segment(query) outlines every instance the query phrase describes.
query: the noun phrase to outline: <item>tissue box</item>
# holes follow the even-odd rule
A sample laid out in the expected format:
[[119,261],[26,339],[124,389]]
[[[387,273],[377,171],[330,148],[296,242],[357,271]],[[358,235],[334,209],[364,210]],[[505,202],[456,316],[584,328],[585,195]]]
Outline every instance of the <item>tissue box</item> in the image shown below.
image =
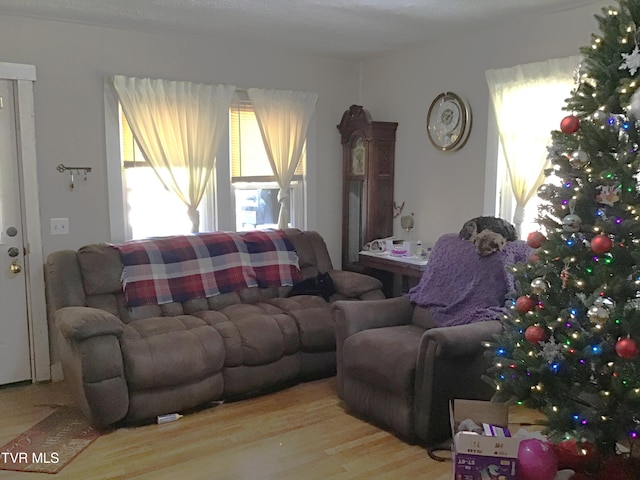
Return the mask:
[[412,252],[411,253],[410,243],[409,241],[399,240],[386,240],[385,250],[389,253],[394,256],[410,256]]
[[488,436],[467,432],[457,432],[458,426],[464,419],[470,419],[480,426],[484,423],[500,427],[507,428],[508,424],[508,408],[502,404],[482,401],[457,399],[450,403],[450,417],[453,437],[452,450],[452,456],[453,476],[454,480],[518,480],[517,474],[519,439],[500,436]]

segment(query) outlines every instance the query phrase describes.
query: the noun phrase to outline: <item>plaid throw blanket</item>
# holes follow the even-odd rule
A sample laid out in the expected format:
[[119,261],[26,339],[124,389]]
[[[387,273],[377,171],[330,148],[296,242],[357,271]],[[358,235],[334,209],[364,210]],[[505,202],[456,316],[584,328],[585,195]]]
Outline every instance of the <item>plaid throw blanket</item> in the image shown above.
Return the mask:
[[292,285],[301,279],[297,255],[293,246],[281,230],[269,231],[255,231],[241,234],[216,232],[207,234],[176,236],[153,240],[133,241],[113,246],[119,250],[124,267],[122,277],[124,294],[129,307],[153,304],[162,304],[212,296],[249,287],[272,287]]

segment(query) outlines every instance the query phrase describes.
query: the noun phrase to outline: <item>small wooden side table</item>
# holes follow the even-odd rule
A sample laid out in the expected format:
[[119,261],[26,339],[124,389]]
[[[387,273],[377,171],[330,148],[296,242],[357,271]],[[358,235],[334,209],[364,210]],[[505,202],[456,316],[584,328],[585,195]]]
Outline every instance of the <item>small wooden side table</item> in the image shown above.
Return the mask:
[[385,285],[385,293],[389,296],[398,296],[408,291],[408,289],[417,283],[421,277],[423,272],[426,267],[428,260],[412,256],[395,256],[389,253],[381,252],[361,251],[359,254],[359,265],[366,268],[387,272],[393,275],[392,285]]

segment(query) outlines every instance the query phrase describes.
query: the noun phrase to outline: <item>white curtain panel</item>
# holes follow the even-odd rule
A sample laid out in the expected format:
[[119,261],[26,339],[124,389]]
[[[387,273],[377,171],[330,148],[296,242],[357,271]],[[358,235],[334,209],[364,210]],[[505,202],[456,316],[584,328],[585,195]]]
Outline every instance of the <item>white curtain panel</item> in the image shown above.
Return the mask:
[[135,138],[142,152],[165,187],[176,194],[187,207],[187,213],[192,223],[192,233],[198,232],[200,223],[198,208],[215,165],[216,152],[228,124],[229,108],[235,87],[228,85],[208,85],[168,80],[114,76],[113,83],[123,110]]
[[278,199],[280,203],[280,209],[278,223],[278,228],[285,228],[289,225],[290,213],[288,207],[289,188],[304,148],[309,121],[313,113],[318,96],[316,93],[292,91],[256,89],[248,89],[248,95],[253,105],[257,120],[265,146],[270,164],[279,187]]
[[544,182],[544,170],[548,167],[547,148],[551,142],[551,131],[559,129],[562,118],[571,113],[562,110],[572,88],[575,87],[574,74],[581,60],[580,55],[500,69],[490,70],[485,72],[495,113],[501,143],[506,161],[509,178],[516,205],[513,221],[519,234],[524,216],[526,203],[536,195],[538,187]]

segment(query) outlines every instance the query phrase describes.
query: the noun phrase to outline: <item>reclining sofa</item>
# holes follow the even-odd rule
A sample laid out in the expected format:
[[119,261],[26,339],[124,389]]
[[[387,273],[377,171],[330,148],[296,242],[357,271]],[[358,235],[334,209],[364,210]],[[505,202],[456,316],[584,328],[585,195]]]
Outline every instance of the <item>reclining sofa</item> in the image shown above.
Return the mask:
[[295,249],[299,279],[308,279],[328,271],[335,285],[335,292],[328,300],[316,295],[287,296],[292,286],[251,286],[206,297],[159,304],[146,304],[131,307],[123,291],[123,267],[121,251],[108,244],[87,245],[77,251],[65,250],[49,254],[45,266],[46,291],[48,315],[66,381],[72,386],[78,405],[90,421],[98,427],[147,421],[158,415],[186,410],[213,401],[249,396],[297,382],[334,375],[336,371],[336,335],[330,305],[337,300],[367,300],[384,298],[380,281],[366,275],[333,269],[325,242],[317,232],[287,229],[280,231]]

